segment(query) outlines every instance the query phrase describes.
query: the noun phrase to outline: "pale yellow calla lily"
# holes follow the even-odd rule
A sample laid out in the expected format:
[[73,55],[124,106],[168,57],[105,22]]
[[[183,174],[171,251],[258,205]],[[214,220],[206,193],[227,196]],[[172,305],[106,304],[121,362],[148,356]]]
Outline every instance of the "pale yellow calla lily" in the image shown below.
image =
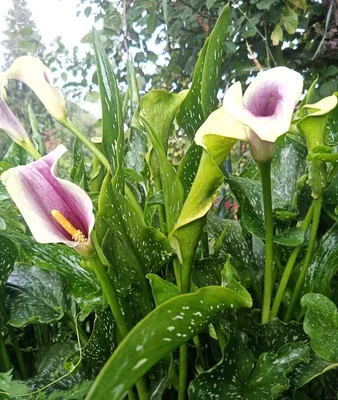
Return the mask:
[[[302,107],[305,108],[309,109],[309,112],[311,116],[319,116],[327,114],[337,106],[337,97],[336,95],[332,95],[322,99],[316,103],[312,104],[307,104]],[[312,112],[310,111],[315,110],[317,111]]]
[[228,116],[225,112],[224,108],[221,107],[209,115],[207,119],[202,125],[197,132],[195,136],[195,143],[205,148],[206,148],[204,141],[205,135],[216,135],[221,136],[228,137],[240,140],[247,140],[248,132],[248,128],[244,125],[236,121]]
[[0,76],[0,83],[6,79],[15,79],[21,81],[32,89],[44,105],[49,113],[57,120],[61,122],[67,120],[67,113],[65,100],[60,90],[53,86],[49,77],[50,72],[46,66],[37,58],[30,56],[23,56],[18,58],[12,63],[11,67]]

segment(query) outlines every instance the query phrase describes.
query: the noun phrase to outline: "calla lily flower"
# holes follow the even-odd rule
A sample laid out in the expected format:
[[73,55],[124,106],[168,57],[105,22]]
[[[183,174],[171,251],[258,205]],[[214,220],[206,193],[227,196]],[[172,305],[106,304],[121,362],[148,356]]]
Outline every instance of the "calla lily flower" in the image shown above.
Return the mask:
[[263,161],[272,157],[274,149],[274,143],[278,137],[287,132],[290,126],[294,109],[300,98],[303,88],[303,80],[300,74],[285,67],[277,67],[261,73],[252,81],[243,95],[241,83],[237,82],[228,89],[225,94],[222,107],[211,114],[198,131],[195,139],[198,144],[203,143],[203,136],[207,134],[214,134],[237,139],[249,141],[253,157],[258,161]]
[[57,120],[61,122],[67,120],[67,113],[65,100],[60,90],[51,85],[50,72],[46,66],[37,58],[30,56],[23,56],[16,59],[8,70],[3,73],[3,77],[0,77],[0,82],[5,79],[15,79],[21,81],[32,89],[44,105],[49,113]]
[[21,144],[26,141],[29,140],[27,132],[15,116],[8,106],[4,98],[4,91],[0,89],[0,129],[4,130],[13,141],[19,144]]
[[309,114],[311,117],[316,116],[320,116],[328,114],[331,111],[337,106],[337,97],[336,95],[332,95],[322,99],[316,103],[303,105],[303,108],[309,109]]
[[95,218],[92,211],[93,205],[88,195],[79,187],[73,183],[57,177],[57,163],[59,159],[67,150],[64,145],[58,145],[52,152],[38,160],[23,166],[12,168],[4,172],[1,176],[2,181],[5,185],[8,192],[17,206],[36,240],[41,243],[63,243],[74,248],[82,254],[88,254],[91,248],[90,234],[94,226]]

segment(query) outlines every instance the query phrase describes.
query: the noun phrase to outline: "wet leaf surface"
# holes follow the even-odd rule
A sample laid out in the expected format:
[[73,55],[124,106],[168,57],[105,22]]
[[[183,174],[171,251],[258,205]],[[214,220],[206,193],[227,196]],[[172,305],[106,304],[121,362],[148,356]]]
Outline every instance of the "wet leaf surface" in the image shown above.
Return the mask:
[[110,396],[111,400],[121,399],[127,391],[142,375],[167,354],[190,339],[220,311],[228,308],[251,307],[251,298],[244,288],[242,293],[237,293],[230,289],[219,287],[209,287],[201,289],[195,293],[181,295],[165,302],[155,309],[132,330],[114,353],[99,375],[88,395],[88,399],[102,400]]

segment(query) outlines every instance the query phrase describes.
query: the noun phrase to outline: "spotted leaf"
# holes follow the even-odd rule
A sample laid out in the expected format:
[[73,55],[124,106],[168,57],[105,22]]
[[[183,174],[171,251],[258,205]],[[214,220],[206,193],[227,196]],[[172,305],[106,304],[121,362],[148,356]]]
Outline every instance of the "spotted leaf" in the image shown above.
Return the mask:
[[271,353],[265,353],[261,354],[256,363],[252,352],[247,346],[247,338],[245,334],[240,332],[236,332],[231,337],[225,351],[223,363],[219,365],[209,372],[204,372],[191,382],[189,391],[191,400],[206,399],[214,400],[223,398],[229,400],[233,399],[250,400],[275,399],[281,393],[289,388],[290,382],[288,375],[298,364],[308,360],[308,355],[309,349],[305,344],[299,343],[290,343],[283,346],[275,354]]
[[108,398],[112,400],[121,400],[130,387],[154,365],[166,355],[196,335],[202,327],[207,325],[219,311],[229,308],[251,307],[251,296],[244,290],[239,294],[230,289],[219,287],[211,286],[190,294],[179,295],[163,303],[144,318],[127,336],[114,353],[97,378],[86,400],[104,400]]

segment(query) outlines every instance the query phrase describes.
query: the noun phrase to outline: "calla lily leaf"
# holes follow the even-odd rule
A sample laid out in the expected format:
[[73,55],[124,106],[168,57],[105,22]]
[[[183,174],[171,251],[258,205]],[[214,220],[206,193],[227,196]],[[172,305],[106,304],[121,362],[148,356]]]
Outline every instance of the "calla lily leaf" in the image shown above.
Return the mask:
[[[9,278],[6,289],[7,295],[7,305],[9,312],[10,318],[8,323],[13,326],[20,327],[33,323],[49,323],[59,321],[69,309],[69,299],[65,282],[63,278],[58,274],[42,270],[37,267],[20,264],[17,264]],[[25,303],[25,307],[21,306]]]
[[301,302],[302,307],[306,308],[304,323],[304,330],[309,336],[311,340],[310,344],[313,350],[320,356],[326,360],[337,363],[338,361],[338,325],[337,327],[338,315],[336,305],[329,299],[323,295],[318,293],[309,293],[302,297]]
[[[97,217],[96,232],[99,244],[102,245],[103,250],[106,257],[117,270],[122,277],[130,283],[146,289],[148,284],[145,277],[147,273],[156,272],[172,257],[172,249],[168,240],[163,234],[153,227],[146,225],[143,216],[142,210],[112,187],[111,178],[109,173],[104,181],[100,195],[99,204],[99,211]],[[123,285],[123,281],[116,279],[116,288],[124,292],[126,289]]]
[[244,333],[236,331],[231,336],[224,353],[224,361],[209,372],[204,372],[191,382],[189,389],[190,399],[195,400],[205,398],[218,398],[222,395],[225,398],[243,398],[253,400],[260,400],[264,398],[275,399],[281,393],[290,387],[290,381],[288,376],[296,366],[305,361],[308,361],[309,348],[304,343],[289,343],[284,345],[275,353],[262,353],[259,357],[256,364],[253,353],[247,346],[247,337]]
[[1,256],[0,263],[0,290],[5,285],[10,275],[14,268],[14,264],[18,255],[18,250],[16,246],[12,241],[5,237],[0,235],[0,252]]
[[102,112],[102,146],[104,154],[110,162],[114,176],[114,183],[119,191],[123,191],[123,151],[124,137],[121,105],[120,101],[118,88],[111,63],[105,52],[98,33],[93,27],[92,35],[97,69],[98,81],[100,89]]
[[167,354],[196,335],[202,327],[207,325],[216,314],[222,310],[229,308],[251,307],[251,297],[245,290],[239,294],[230,289],[215,286],[199,289],[196,293],[179,295],[163,303],[150,313],[140,322],[136,325],[120,345],[100,373],[93,385],[86,400],[102,400],[108,397],[112,400],[120,400],[131,386],[148,370]]
[[217,21],[211,34],[205,43],[202,49],[195,67],[192,84],[190,89],[185,99],[181,105],[177,119],[178,123],[185,131],[191,140],[193,139],[198,129],[209,115],[217,106],[217,91],[219,87],[219,80],[218,71],[220,70],[222,59],[222,54],[224,50],[224,44],[226,40],[226,33],[231,14],[231,10],[228,3],[223,9]]
[[156,136],[164,151],[167,152],[168,140],[172,124],[182,102],[185,98],[187,94],[186,90],[177,94],[167,92],[163,90],[152,90],[142,98],[140,106],[140,114],[147,122]]

